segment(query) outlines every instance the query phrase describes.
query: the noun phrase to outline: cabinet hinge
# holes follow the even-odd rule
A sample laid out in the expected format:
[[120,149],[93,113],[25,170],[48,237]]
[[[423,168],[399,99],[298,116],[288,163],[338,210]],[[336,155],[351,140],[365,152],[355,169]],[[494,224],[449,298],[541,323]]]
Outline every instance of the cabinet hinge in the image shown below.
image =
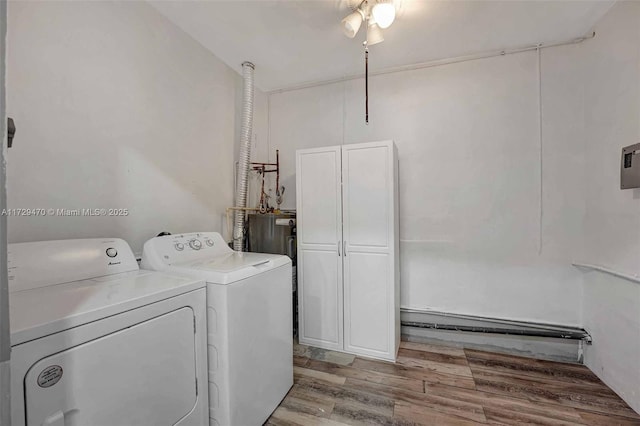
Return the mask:
[[195,381],[196,391],[196,396],[198,396],[198,380],[196,377]]
[[196,318],[194,315],[193,320],[193,326],[194,334],[196,334]]

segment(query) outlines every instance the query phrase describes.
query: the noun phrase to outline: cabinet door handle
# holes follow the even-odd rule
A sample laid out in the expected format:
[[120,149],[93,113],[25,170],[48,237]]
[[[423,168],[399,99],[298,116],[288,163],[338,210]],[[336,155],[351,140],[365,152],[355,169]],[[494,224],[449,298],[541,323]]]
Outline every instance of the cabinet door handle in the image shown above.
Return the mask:
[[340,251],[341,244],[339,241],[337,247],[338,256],[341,256]]
[[343,241],[343,254],[345,258],[347,256],[346,245],[346,241],[347,240]]

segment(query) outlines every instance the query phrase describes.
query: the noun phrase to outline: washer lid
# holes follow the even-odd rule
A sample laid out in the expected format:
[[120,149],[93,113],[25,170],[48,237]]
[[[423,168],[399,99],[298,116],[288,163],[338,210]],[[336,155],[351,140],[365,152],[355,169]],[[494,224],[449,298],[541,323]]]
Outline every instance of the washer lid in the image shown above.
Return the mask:
[[11,292],[9,301],[10,311],[11,345],[15,345],[97,320],[204,287],[205,283],[201,280],[190,278],[173,276],[159,272],[138,270],[56,285]]
[[204,259],[193,260],[187,262],[175,263],[164,270],[200,278],[205,280],[210,283],[219,284],[227,284],[239,281],[287,264],[291,264],[291,258],[281,255],[245,252],[232,252],[227,254]]

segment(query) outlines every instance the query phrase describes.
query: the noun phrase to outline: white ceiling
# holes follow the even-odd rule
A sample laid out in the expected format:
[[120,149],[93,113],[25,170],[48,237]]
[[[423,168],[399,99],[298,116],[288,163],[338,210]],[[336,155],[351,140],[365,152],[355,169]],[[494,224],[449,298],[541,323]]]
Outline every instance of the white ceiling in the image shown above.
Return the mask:
[[[343,36],[340,21],[348,12],[348,0],[237,0],[181,1],[151,0],[150,4],[234,69],[239,71],[241,62],[249,60],[256,65],[255,81],[260,89],[267,91],[363,73],[363,27],[354,40]],[[375,70],[531,44],[557,42],[582,36],[590,30],[595,23],[612,5],[615,1],[536,1],[459,1],[397,0],[399,5],[399,12],[393,25],[384,31],[385,42],[370,47],[370,70]]]

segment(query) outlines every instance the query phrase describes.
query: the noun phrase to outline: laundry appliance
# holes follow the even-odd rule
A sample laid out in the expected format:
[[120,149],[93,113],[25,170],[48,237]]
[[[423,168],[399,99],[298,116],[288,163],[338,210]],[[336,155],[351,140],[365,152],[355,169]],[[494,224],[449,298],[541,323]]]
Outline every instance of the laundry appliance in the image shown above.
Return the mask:
[[247,215],[248,231],[248,251],[252,252],[263,253],[281,254],[289,256],[292,261],[292,301],[293,323],[293,335],[297,336],[297,330],[298,320],[297,315],[298,309],[296,259],[297,250],[296,245],[296,216],[295,212],[290,212],[272,213],[251,213]]
[[210,425],[261,426],[279,404],[293,384],[292,350],[291,261],[289,257],[280,255],[239,252],[230,249],[220,234],[213,231],[155,237],[145,243],[143,251],[142,267],[205,280],[207,284],[208,352]]
[[206,285],[201,279],[171,276],[164,273],[140,270],[130,247],[122,239],[105,238],[8,244],[10,302],[12,425],[29,426],[97,425],[208,426],[208,391],[206,371]]

